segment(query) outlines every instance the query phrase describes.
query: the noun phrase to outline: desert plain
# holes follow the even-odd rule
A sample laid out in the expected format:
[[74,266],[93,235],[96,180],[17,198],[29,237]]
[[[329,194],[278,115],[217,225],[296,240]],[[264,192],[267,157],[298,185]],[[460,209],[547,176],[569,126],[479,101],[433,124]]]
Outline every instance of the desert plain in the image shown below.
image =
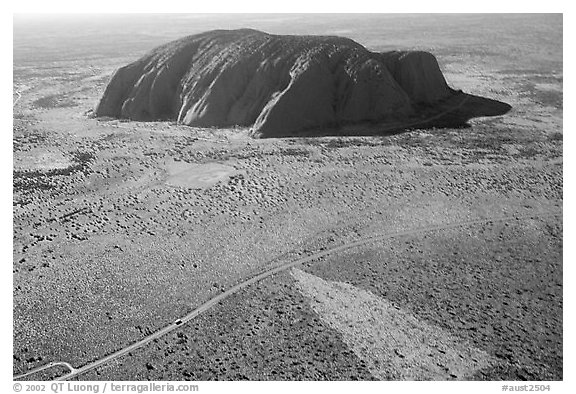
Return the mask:
[[[200,15],[82,16],[39,20],[14,17],[13,200],[13,375],[20,375],[50,363],[65,362],[78,369],[128,347],[169,326],[177,325],[164,335],[71,378],[91,380],[563,380],[563,282],[562,278],[563,126],[562,15],[466,15],[301,15]],[[115,69],[134,61],[158,45],[183,36],[217,28],[247,27],[280,34],[316,34],[346,36],[374,51],[422,49],[434,53],[450,87],[511,104],[512,110],[503,116],[471,119],[467,127],[414,129],[368,136],[314,136],[254,139],[245,128],[203,128],[180,125],[172,121],[142,122],[93,117],[93,111]],[[68,368],[56,365],[23,378],[39,380],[66,375]],[[201,305],[222,294],[228,295],[187,322],[177,323]],[[227,294],[231,288],[275,268],[277,272]]]

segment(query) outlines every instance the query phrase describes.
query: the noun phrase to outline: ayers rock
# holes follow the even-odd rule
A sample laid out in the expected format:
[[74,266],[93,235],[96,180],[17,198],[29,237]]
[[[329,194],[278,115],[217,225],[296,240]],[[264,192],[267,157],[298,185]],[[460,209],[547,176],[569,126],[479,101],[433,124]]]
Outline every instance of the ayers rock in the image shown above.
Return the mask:
[[[415,118],[421,108],[431,107],[459,94],[448,86],[434,56],[430,53],[418,51],[376,53],[347,38],[323,36],[299,36],[273,35],[249,29],[227,31],[219,30],[186,37],[157,48],[142,58],[116,71],[95,110],[96,115],[143,121],[174,120],[185,125],[203,127],[250,127],[255,137],[277,137],[295,135],[305,130],[333,128],[364,122],[386,122]],[[497,114],[508,111],[509,107],[498,109]],[[473,116],[490,115],[494,113],[480,113]]]

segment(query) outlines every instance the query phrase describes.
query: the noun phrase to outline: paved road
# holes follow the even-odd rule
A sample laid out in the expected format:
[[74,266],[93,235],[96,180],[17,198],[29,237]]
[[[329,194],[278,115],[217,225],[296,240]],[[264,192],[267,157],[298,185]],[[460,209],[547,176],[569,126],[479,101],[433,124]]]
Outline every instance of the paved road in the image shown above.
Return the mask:
[[21,98],[22,96],[20,92],[18,91],[14,92],[18,95],[17,99],[13,102],[13,108],[15,107],[18,102]]
[[63,366],[67,368],[72,372],[76,371],[76,369],[66,362],[51,362],[49,363],[44,365],[33,369],[23,374],[17,375],[12,378],[15,380],[20,379],[25,377],[42,371],[56,366]]
[[562,211],[548,211],[526,215],[488,218],[426,227],[388,234],[377,234],[370,237],[364,237],[354,242],[342,245],[316,253],[265,271],[247,280],[236,285],[206,302],[193,311],[165,327],[135,343],[79,368],[74,368],[67,363],[61,362],[54,362],[14,377],[16,379],[32,374],[56,365],[64,365],[71,369],[69,373],[58,378],[55,380],[67,380],[96,368],[110,361],[120,357],[141,347],[154,340],[167,334],[201,314],[242,289],[266,278],[300,264],[307,263],[331,254],[378,241],[399,237],[423,233],[496,222],[504,222],[516,220],[522,220],[540,217],[562,216]]

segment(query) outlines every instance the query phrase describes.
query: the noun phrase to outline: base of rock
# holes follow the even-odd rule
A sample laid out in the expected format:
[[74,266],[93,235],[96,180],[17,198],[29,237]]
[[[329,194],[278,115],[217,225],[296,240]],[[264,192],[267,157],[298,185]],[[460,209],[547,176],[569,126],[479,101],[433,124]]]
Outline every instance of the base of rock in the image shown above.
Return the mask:
[[[402,124],[418,122],[445,110],[446,102],[461,95],[448,86],[435,57],[428,52],[414,51],[371,52],[356,42],[343,37],[273,35],[250,29],[212,31],[184,38],[157,48],[139,60],[116,71],[95,111],[98,117],[108,116],[139,121],[170,120],[193,127],[250,128],[254,137],[262,138],[292,136],[314,131],[321,133],[328,129],[344,133],[350,125],[377,124]],[[485,111],[482,104],[462,117],[489,116],[494,112],[501,115],[503,108]]]

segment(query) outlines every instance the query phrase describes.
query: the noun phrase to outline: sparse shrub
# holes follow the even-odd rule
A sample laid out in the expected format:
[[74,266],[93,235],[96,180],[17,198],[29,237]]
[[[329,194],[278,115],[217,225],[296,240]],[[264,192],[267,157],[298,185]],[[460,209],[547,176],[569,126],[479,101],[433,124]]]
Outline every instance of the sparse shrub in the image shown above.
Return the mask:
[[554,132],[548,136],[549,140],[554,141],[563,141],[563,133],[561,132]]

